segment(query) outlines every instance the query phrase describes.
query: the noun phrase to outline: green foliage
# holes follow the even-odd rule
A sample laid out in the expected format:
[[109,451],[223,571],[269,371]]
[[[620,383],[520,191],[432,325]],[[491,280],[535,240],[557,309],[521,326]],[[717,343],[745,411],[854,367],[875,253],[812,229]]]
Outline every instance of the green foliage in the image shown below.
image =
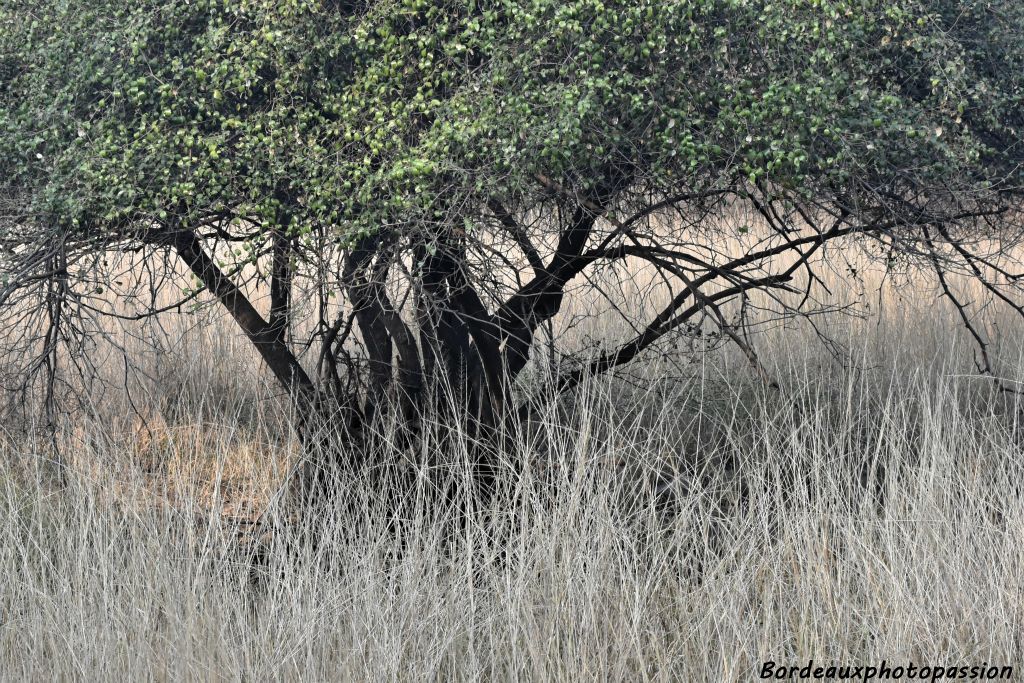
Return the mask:
[[602,202],[625,188],[664,193],[755,181],[823,197],[920,193],[954,184],[964,192],[994,180],[1019,182],[1023,17],[1016,2],[967,3],[930,0],[628,0],[386,1],[361,5],[312,0],[145,0],[134,4],[105,0],[4,1],[0,14],[0,163],[8,192],[25,199],[26,219],[94,236],[140,236],[156,226],[197,223],[216,215],[302,232],[325,227],[343,242],[390,224],[466,223],[491,196],[513,204],[543,192],[535,177],[541,173]]
[[10,147],[16,176],[42,179],[36,210],[55,221],[84,228],[124,226],[135,229],[154,222],[189,221],[220,212],[269,220],[277,215],[278,193],[287,192],[293,178],[305,178],[326,163],[320,137],[329,111],[320,95],[332,97],[339,88],[325,71],[344,60],[341,50],[312,39],[317,31],[335,34],[309,2],[223,3],[199,0],[126,6],[122,3],[51,3],[43,15],[28,21],[25,13],[10,12],[4,22],[20,30],[11,58],[27,65],[6,85],[13,111],[5,111],[4,145]]

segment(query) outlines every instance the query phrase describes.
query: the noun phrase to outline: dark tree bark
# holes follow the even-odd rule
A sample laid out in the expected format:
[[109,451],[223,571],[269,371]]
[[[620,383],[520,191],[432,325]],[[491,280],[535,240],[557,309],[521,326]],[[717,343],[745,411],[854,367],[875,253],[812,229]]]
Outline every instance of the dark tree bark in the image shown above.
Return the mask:
[[282,344],[286,344],[288,331],[291,323],[291,294],[294,269],[292,262],[293,240],[282,231],[274,231],[272,248],[271,299],[268,324]]
[[205,251],[198,236],[192,230],[180,229],[173,234],[172,246],[191,271],[222,304],[253,344],[278,381],[288,392],[303,411],[312,410],[317,404],[317,391],[314,384],[282,338],[280,332],[261,316],[248,299]]

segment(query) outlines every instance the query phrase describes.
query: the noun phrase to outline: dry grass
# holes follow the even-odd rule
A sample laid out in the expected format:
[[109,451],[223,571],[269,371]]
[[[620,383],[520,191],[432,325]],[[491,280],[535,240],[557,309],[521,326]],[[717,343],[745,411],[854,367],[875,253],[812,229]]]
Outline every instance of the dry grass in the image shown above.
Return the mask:
[[[971,375],[971,350],[951,311],[940,309],[919,284],[901,291],[887,285],[868,319],[830,318],[822,324],[847,347],[839,359],[826,353],[807,328],[765,330],[757,339],[761,357],[784,388],[774,393],[757,382],[736,350],[647,361],[636,373],[645,381],[597,380],[538,420],[508,456],[528,465],[503,514],[463,529],[453,540],[433,515],[414,511],[398,538],[378,513],[387,492],[378,483],[347,481],[336,513],[304,521],[322,542],[296,549],[279,538],[268,544],[267,572],[254,584],[246,534],[251,517],[262,511],[297,451],[274,401],[266,401],[249,353],[234,335],[215,327],[194,331],[193,342],[150,360],[148,392],[132,397],[142,422],[120,395],[106,393],[59,436],[73,466],[67,487],[55,490],[41,474],[49,444],[9,439],[0,462],[0,677],[9,680],[449,680],[752,680],[765,659],[801,665],[809,658],[849,663],[912,660],[920,664],[1018,664],[1024,651],[1024,428],[1020,400]],[[1001,338],[999,371],[1011,382],[1024,380],[1019,324],[992,314]],[[442,458],[457,470],[458,447]]]

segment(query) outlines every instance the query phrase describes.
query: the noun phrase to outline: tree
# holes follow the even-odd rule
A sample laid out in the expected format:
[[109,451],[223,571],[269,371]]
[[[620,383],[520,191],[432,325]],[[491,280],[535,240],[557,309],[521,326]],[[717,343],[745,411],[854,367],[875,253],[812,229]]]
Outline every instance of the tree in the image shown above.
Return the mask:
[[[813,310],[822,295],[818,256],[851,241],[878,246],[886,259],[916,259],[930,268],[979,341],[986,370],[985,342],[945,279],[956,269],[975,277],[1011,307],[1019,277],[977,244],[999,239],[1002,253],[1019,237],[1024,12],[1014,0],[964,3],[945,0],[705,0],[400,2],[149,0],[128,5],[107,0],[7,1],[0,14],[0,146],[4,283],[0,303],[11,329],[39,330],[41,337],[9,348],[34,360],[21,379],[42,375],[52,385],[60,349],[95,330],[83,321],[111,314],[95,297],[112,279],[103,262],[110,253],[140,252],[149,262],[176,260],[196,279],[181,300],[216,300],[230,313],[294,401],[306,426],[324,418],[344,425],[344,439],[357,440],[382,413],[400,413],[413,434],[422,412],[454,403],[458,418],[480,434],[493,434],[521,414],[525,399],[515,384],[537,347],[537,338],[588,274],[631,259],[648,263],[671,289],[670,302],[631,339],[600,355],[562,358],[554,378],[534,394],[551,397],[592,375],[623,366],[671,335],[699,334],[709,323],[760,367],[743,317],[727,314],[726,305],[762,292],[791,316]],[[722,216],[739,211],[755,215],[767,234],[740,256],[716,249]],[[254,278],[270,286],[269,312],[263,316],[243,286]],[[151,299],[135,315],[156,314]]]

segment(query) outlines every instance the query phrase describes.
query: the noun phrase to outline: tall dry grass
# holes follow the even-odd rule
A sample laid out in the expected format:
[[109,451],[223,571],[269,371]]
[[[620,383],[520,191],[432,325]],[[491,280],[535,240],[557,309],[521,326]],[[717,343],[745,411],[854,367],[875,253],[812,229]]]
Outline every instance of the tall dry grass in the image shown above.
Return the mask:
[[[415,504],[395,532],[385,485],[369,480],[344,481],[334,510],[300,522],[317,544],[290,544],[288,537],[254,538],[252,519],[266,510],[298,450],[282,412],[244,345],[228,328],[201,326],[154,357],[131,397],[113,390],[97,395],[56,437],[71,467],[65,488],[52,487],[44,475],[53,442],[10,435],[0,458],[0,673],[5,680],[752,680],[765,660],[803,665],[810,658],[848,663],[911,660],[919,664],[1018,664],[1024,651],[1024,426],[1021,400],[972,375],[972,350],[954,315],[911,278],[899,288],[886,283],[867,318],[831,317],[821,321],[844,349],[828,354],[808,327],[767,327],[756,339],[762,360],[782,390],[764,388],[735,349],[648,358],[627,378],[598,378],[537,417],[506,454],[519,472],[495,514],[454,529]],[[999,371],[1010,385],[1024,380],[1020,324],[994,314],[987,321],[999,335]],[[419,454],[460,474],[460,444],[429,440]],[[581,345],[617,324],[610,318],[577,331]],[[380,459],[409,456],[383,438]]]

